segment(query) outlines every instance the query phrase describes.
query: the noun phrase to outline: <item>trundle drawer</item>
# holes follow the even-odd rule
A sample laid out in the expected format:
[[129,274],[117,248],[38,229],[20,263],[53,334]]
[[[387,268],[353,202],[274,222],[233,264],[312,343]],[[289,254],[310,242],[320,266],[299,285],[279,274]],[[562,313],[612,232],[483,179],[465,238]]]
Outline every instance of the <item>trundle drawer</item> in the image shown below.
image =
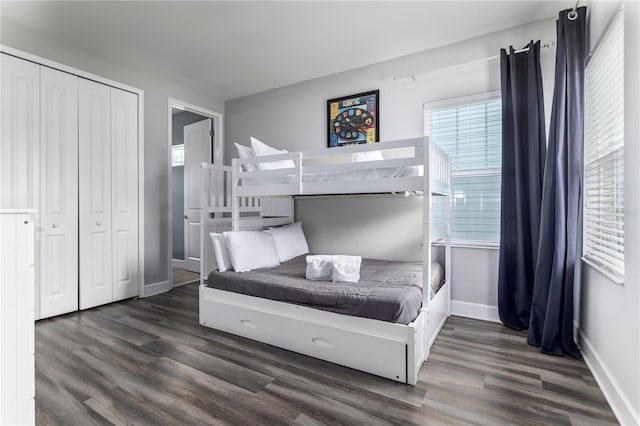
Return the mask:
[[347,330],[330,325],[309,321],[303,317],[286,316],[279,313],[271,313],[244,306],[236,306],[211,300],[200,299],[200,320],[202,325],[269,344],[328,361],[374,374],[397,381],[405,383],[407,379],[407,342],[374,335],[356,330]]

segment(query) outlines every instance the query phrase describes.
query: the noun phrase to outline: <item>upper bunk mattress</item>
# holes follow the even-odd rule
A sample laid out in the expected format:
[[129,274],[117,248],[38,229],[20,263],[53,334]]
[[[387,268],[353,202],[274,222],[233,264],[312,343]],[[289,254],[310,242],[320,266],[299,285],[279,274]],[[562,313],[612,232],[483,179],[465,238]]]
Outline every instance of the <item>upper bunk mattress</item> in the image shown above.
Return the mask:
[[396,323],[407,324],[416,319],[422,304],[422,264],[416,263],[362,259],[359,283],[337,283],[322,281],[311,281],[306,279],[306,256],[302,255],[284,263],[275,268],[261,269],[241,273],[212,271],[208,278],[208,287],[258,297],[297,304],[342,314],[362,317]]

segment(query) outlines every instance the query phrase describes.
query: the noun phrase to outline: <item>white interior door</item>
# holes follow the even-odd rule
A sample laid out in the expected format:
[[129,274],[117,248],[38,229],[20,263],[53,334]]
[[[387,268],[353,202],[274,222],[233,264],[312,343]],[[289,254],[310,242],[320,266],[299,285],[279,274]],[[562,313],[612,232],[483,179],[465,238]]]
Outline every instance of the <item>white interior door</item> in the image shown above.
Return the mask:
[[79,239],[80,249],[79,256],[80,310],[113,302],[112,234],[111,217],[112,213],[111,168],[111,137],[110,124],[111,106],[109,86],[83,79],[79,80]]
[[184,127],[184,147],[185,151],[184,172],[184,200],[185,212],[184,216],[185,222],[185,269],[200,273],[200,238],[201,216],[201,178],[202,174],[200,166],[201,162],[211,162],[212,138],[212,119],[207,119]]
[[139,292],[139,258],[138,221],[138,98],[136,94],[111,87],[111,169],[112,177],[113,273],[113,301],[137,296]]
[[78,77],[46,67],[41,67],[41,150],[40,215],[41,220],[40,247],[41,260],[40,275],[40,319],[77,310],[78,306]]

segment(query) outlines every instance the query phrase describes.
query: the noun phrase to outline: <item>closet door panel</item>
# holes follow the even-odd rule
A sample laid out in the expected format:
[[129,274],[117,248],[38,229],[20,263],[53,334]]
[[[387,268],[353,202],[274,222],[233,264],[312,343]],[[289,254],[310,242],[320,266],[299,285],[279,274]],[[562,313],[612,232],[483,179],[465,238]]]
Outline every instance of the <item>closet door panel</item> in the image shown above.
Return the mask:
[[2,53],[0,57],[1,79],[1,107],[0,174],[0,209],[38,208],[40,123],[40,65]]
[[111,133],[110,124],[111,106],[109,86],[83,79],[79,79],[79,236],[80,250],[79,254],[80,310],[107,303],[113,301],[112,247],[111,162]]
[[[0,53],[0,80],[0,113],[1,117],[0,134],[0,209],[32,208],[39,210],[40,157],[40,65],[2,53]],[[35,247],[36,266],[35,289],[39,289],[39,245]],[[35,229],[39,231],[39,217],[38,213],[32,217]],[[36,237],[39,241],[39,232],[37,232]],[[37,305],[36,312],[40,312]]]
[[73,311],[78,309],[78,78],[72,75],[45,67],[41,67],[41,166],[40,197],[41,236],[40,243],[40,319]]
[[139,275],[138,248],[138,114],[137,95],[119,89],[111,88],[111,125],[112,181],[113,259],[113,301],[138,296]]

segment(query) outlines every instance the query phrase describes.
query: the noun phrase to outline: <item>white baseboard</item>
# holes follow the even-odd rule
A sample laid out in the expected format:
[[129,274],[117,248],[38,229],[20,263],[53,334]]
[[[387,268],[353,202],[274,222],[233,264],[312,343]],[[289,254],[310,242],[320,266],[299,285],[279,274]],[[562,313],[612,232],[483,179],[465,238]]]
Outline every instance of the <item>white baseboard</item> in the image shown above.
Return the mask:
[[451,302],[451,314],[453,315],[470,318],[500,323],[500,320],[497,306],[486,305],[453,300]]
[[144,296],[142,297],[147,297],[162,293],[171,290],[171,285],[169,281],[156,282],[158,283],[146,284],[144,287]]
[[588,338],[583,333],[576,323],[573,324],[577,331],[578,342],[582,350],[584,360],[603,393],[618,421],[622,425],[640,425],[640,417],[629,400],[620,388],[618,383],[607,366],[597,352]]

